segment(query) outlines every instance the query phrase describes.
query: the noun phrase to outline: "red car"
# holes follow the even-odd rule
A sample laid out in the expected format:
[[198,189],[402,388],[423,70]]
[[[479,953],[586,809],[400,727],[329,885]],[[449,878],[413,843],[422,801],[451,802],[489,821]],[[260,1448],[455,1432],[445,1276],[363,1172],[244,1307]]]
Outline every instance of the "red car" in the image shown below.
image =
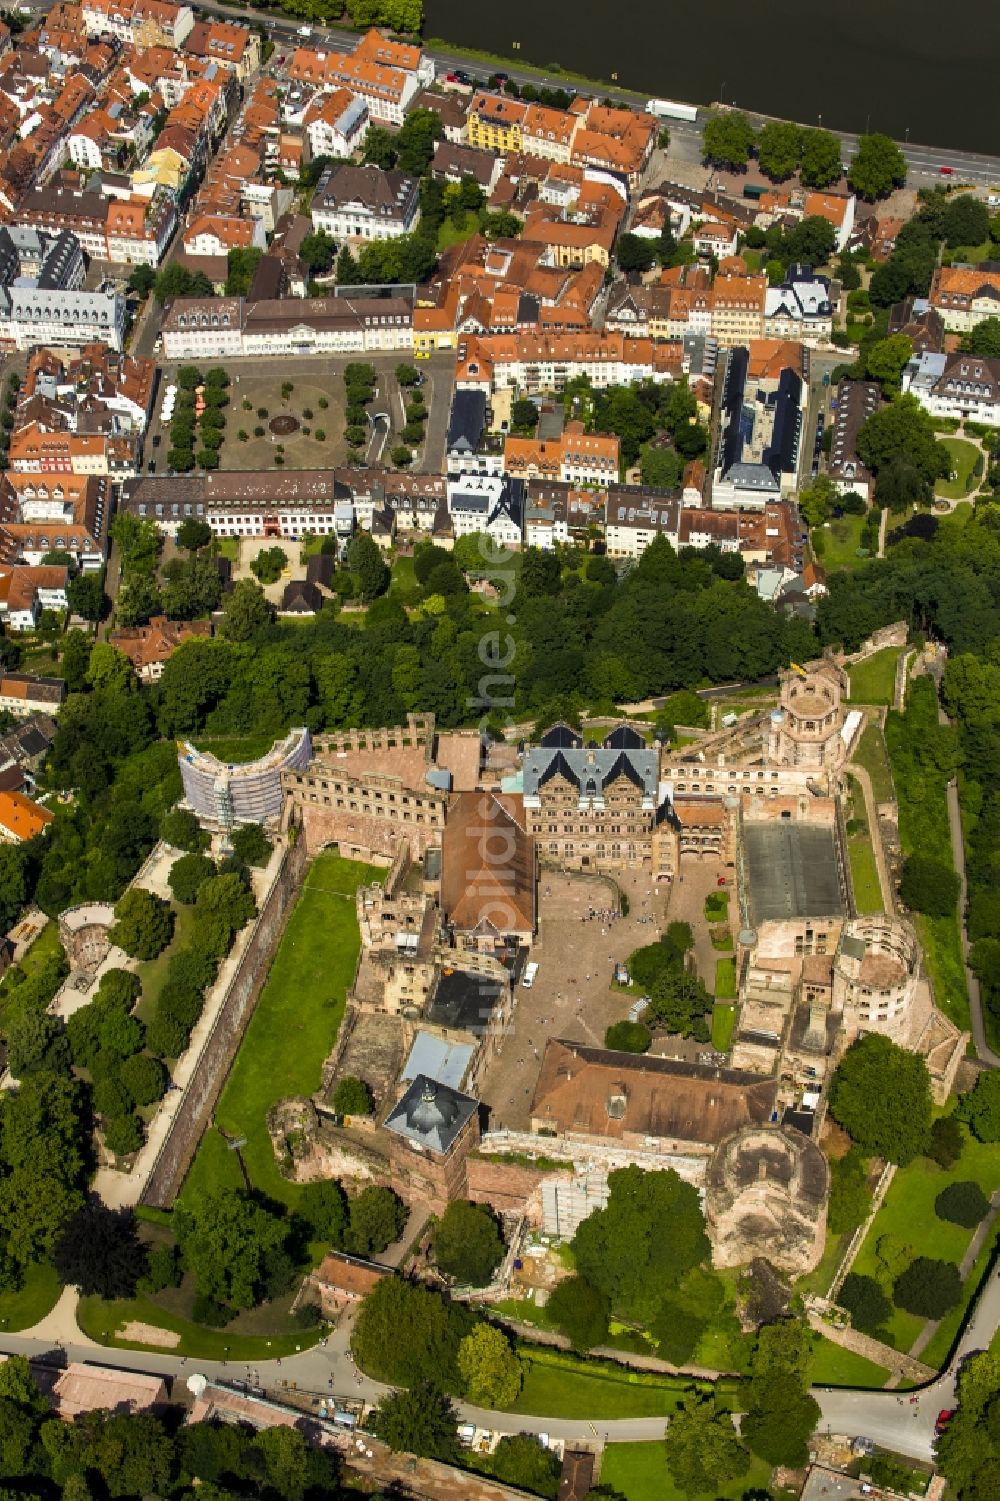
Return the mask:
[[943,1409],[938,1414],[935,1425],[935,1433],[939,1435],[943,1432],[950,1422],[954,1415],[954,1410]]
[[938,168],[941,175],[950,176],[954,174],[954,169],[950,166],[942,165]]

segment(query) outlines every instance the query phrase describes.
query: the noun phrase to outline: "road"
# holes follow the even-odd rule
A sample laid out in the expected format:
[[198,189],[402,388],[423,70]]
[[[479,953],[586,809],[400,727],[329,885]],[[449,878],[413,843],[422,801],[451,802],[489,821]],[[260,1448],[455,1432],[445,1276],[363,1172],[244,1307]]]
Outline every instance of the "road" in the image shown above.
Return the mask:
[[[50,1338],[13,1334],[0,1335],[0,1350],[39,1359],[83,1361],[180,1379],[197,1372],[224,1382],[252,1381],[280,1401],[283,1389],[294,1385],[298,1392],[374,1403],[390,1389],[359,1375],[349,1356],[350,1326],[342,1322],[325,1342],[295,1356],[250,1366],[237,1362],[206,1361],[150,1351],[116,1350],[72,1335],[75,1327],[71,1296],[65,1293],[55,1311],[37,1328],[50,1331]],[[850,1389],[813,1388],[821,1409],[820,1427],[835,1433],[866,1437],[902,1455],[926,1461],[933,1458],[934,1427],[939,1411],[955,1406],[955,1373],[965,1355],[988,1348],[1000,1322],[1000,1272],[993,1271],[981,1292],[948,1370],[918,1392],[903,1394]],[[458,1403],[460,1420],[505,1433],[543,1433],[573,1441],[636,1441],[662,1438],[666,1425],[665,1418],[642,1418],[607,1421],[567,1420],[541,1416],[503,1414]]]
[[[950,167],[957,180],[1000,186],[1000,157],[935,147],[906,141],[900,143],[911,178],[941,181],[940,167]],[[316,49],[351,51],[357,42],[357,33],[340,29],[314,27],[308,39],[298,36],[299,22],[277,18],[251,8],[208,3],[200,5],[201,10],[230,20],[237,16],[265,27],[275,41],[287,47],[298,45]],[[649,96],[622,89],[614,84],[582,84],[562,76],[524,67],[512,60],[497,65],[516,83],[546,84],[555,88],[571,87],[583,97],[604,97],[610,94],[633,105],[644,104]],[[700,160],[701,126],[706,110],[700,109],[700,121],[667,120],[671,133],[670,154],[686,160]],[[429,48],[428,53],[440,71],[461,69],[477,80],[486,80],[494,66],[472,59],[458,50]],[[849,161],[857,146],[858,134],[840,133],[843,161]],[[757,128],[772,117],[750,112],[750,117]]]
[[813,1389],[822,1411],[821,1426],[834,1432],[865,1436],[884,1446],[911,1457],[926,1460],[933,1459],[934,1425],[939,1412],[955,1407],[955,1373],[964,1356],[988,1348],[1000,1322],[1000,1272],[993,1270],[981,1294],[948,1371],[918,1392],[901,1395],[857,1391]]

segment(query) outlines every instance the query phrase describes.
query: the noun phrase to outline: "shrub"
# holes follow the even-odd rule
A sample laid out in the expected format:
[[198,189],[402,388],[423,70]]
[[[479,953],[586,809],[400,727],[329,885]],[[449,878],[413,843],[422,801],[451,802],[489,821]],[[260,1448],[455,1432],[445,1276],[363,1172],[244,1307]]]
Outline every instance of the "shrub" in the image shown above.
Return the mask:
[[181,1275],[177,1246],[166,1244],[158,1244],[149,1249],[147,1274],[140,1284],[140,1291],[154,1293],[179,1285]]
[[317,428],[312,436],[319,442],[325,442],[326,438],[326,434],[325,430],[321,428]]
[[219,1302],[207,1294],[198,1293],[193,1301],[192,1316],[195,1322],[214,1328],[222,1328],[229,1324],[237,1314],[237,1310]]
[[651,1045],[652,1035],[648,1027],[640,1022],[624,1020],[607,1027],[605,1035],[605,1048],[639,1054],[645,1053]]
[[319,399],[317,404],[320,409],[326,410],[329,406],[329,400],[325,397],[321,396]]
[[255,438],[261,438],[265,436],[265,428],[259,425],[254,427],[253,434]]
[[362,1080],[353,1076],[345,1076],[338,1082],[333,1099],[334,1110],[343,1115],[368,1115],[372,1109],[372,1096],[368,1085]]
[[935,1199],[935,1213],[940,1219],[972,1230],[984,1219],[990,1208],[989,1201],[978,1183],[969,1179],[953,1183],[941,1191]]

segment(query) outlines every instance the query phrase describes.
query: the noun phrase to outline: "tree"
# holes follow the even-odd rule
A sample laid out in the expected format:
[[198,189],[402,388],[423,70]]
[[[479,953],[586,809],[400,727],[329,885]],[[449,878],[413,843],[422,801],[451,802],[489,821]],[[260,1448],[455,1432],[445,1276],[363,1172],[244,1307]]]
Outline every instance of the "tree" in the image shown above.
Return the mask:
[[485,1286],[503,1257],[504,1243],[496,1221],[488,1208],[463,1200],[452,1200],[433,1231],[433,1244],[435,1259],[440,1269],[457,1281],[475,1286]]
[[990,1203],[978,1182],[970,1179],[951,1183],[938,1194],[935,1200],[935,1213],[941,1219],[973,1230],[985,1218],[990,1208]]
[[287,1233],[286,1222],[256,1202],[250,1194],[241,1190],[224,1188],[195,1194],[180,1214],[177,1231],[186,1263],[196,1276],[199,1292],[236,1308],[252,1308],[263,1293],[268,1254],[283,1249]]
[[400,1236],[408,1218],[407,1207],[390,1188],[382,1186],[369,1186],[351,1200],[349,1216],[350,1223],[346,1239],[347,1249],[357,1255],[368,1256],[381,1253]]
[[371,1091],[364,1081],[354,1076],[345,1076],[339,1080],[334,1094],[333,1103],[334,1108],[340,1115],[367,1115],[371,1113],[373,1105]]
[[702,152],[705,160],[718,166],[741,170],[746,167],[756,140],[754,129],[748,116],[739,110],[709,115],[703,130]]
[[608,1337],[611,1306],[607,1295],[582,1276],[573,1276],[562,1279],[553,1291],[546,1306],[548,1316],[568,1339],[575,1350],[582,1352],[604,1343]]
[[299,248],[299,255],[311,273],[326,273],[332,266],[336,252],[336,244],[332,237],[324,231],[320,230],[304,237]]
[[168,877],[168,883],[175,899],[185,905],[193,905],[204,882],[216,874],[213,862],[201,854],[190,853],[182,856],[172,865]]
[[985,1070],[978,1075],[974,1089],[962,1097],[957,1113],[969,1126],[976,1139],[985,1143],[994,1143],[1000,1141],[1000,1073]]
[[772,1373],[766,1387],[754,1387],[753,1405],[741,1421],[741,1435],[753,1452],[771,1464],[796,1468],[806,1465],[808,1458],[808,1441],[820,1418],[821,1410],[817,1402],[789,1372]]
[[332,1178],[304,1184],[296,1206],[296,1216],[308,1226],[313,1237],[337,1248],[343,1246],[348,1222],[348,1207],[347,1198],[339,1183]]
[[949,1170],[959,1162],[964,1148],[965,1137],[956,1114],[937,1117],[932,1125],[927,1155],[944,1169]]
[[172,809],[162,817],[160,825],[160,837],[175,848],[189,852],[196,853],[206,848],[210,841],[209,836],[201,827],[194,813],[189,810],[177,807]]
[[618,240],[615,253],[619,267],[624,273],[648,271],[655,263],[656,255],[654,242],[646,236],[640,236],[630,233],[623,233]]
[[990,238],[990,226],[989,209],[985,203],[977,199],[970,193],[958,193],[949,197],[944,208],[941,221],[941,232],[949,249],[978,246]]
[[858,1039],[845,1053],[835,1073],[830,1092],[830,1111],[861,1149],[903,1166],[920,1152],[929,1138],[931,1119],[931,1098],[928,1072],[923,1058],[874,1033]]
[[643,484],[665,489],[674,489],[679,483],[682,477],[684,466],[684,460],[674,448],[645,444],[640,451],[640,469]]
[[862,1332],[873,1335],[886,1324],[892,1312],[892,1306],[879,1283],[872,1277],[852,1272],[844,1279],[837,1301],[851,1316],[853,1326]]
[[490,1462],[490,1473],[502,1483],[553,1501],[559,1489],[560,1461],[552,1450],[543,1446],[539,1438],[532,1434],[507,1434],[499,1440]]
[[93,1195],[67,1222],[53,1254],[55,1268],[64,1286],[77,1286],[83,1296],[98,1295],[106,1299],[134,1297],[139,1279],[145,1275],[148,1267],[146,1248],[138,1240],[136,1221],[131,1209],[109,1209]]
[[970,351],[979,356],[989,358],[1000,358],[1000,319],[994,316],[983,320],[974,326],[967,340]]
[[378,546],[367,532],[358,532],[352,539],[348,547],[346,557],[347,565],[358,578],[362,600],[368,602],[385,593],[389,582],[389,570]]
[[212,530],[208,523],[192,517],[187,517],[180,523],[177,533],[177,542],[180,547],[191,552],[197,551],[208,546],[212,539]]
[[466,1388],[468,1401],[480,1406],[504,1409],[511,1407],[517,1398],[522,1382],[521,1363],[506,1334],[501,1329],[482,1323],[459,1344],[458,1363]]
[[268,863],[273,847],[270,839],[259,824],[250,823],[241,825],[232,831],[230,839],[234,855],[242,862],[249,866],[262,867]]
[[958,1268],[954,1263],[926,1257],[919,1257],[896,1278],[891,1298],[896,1306],[923,1318],[940,1319],[961,1301],[962,1283]]
[[162,1098],[165,1091],[168,1078],[167,1072],[161,1061],[147,1053],[138,1053],[125,1059],[121,1064],[120,1081],[137,1106],[142,1107],[152,1104]]
[[144,1135],[142,1124],[137,1115],[130,1113],[118,1116],[110,1117],[104,1122],[102,1131],[105,1147],[116,1156],[125,1156],[137,1151],[143,1145]]
[[252,892],[239,874],[232,871],[212,876],[203,882],[197,894],[196,907],[199,919],[206,917],[215,917],[222,920],[233,934],[238,931],[256,914],[256,903]]
[[831,1188],[828,1212],[828,1221],[831,1232],[838,1235],[857,1228],[865,1219],[871,1206],[872,1194],[868,1182],[867,1166],[863,1154],[853,1146],[842,1158],[836,1159],[831,1163]]
[[80,572],[69,580],[66,590],[67,599],[71,612],[75,615],[92,622],[100,621],[104,613],[106,598],[104,591],[104,581],[103,572]]
[[866,370],[869,377],[880,381],[887,393],[899,389],[902,373],[913,353],[913,342],[907,335],[897,334],[876,342],[869,347],[865,356]]
[[221,634],[230,641],[247,642],[257,637],[270,622],[272,612],[259,584],[253,580],[243,579],[237,581],[225,605]]
[[443,121],[436,111],[425,108],[417,108],[409,111],[395,139],[398,170],[419,178],[427,172],[434,154],[435,143],[444,133]]
[[404,1452],[445,1462],[453,1461],[457,1455],[458,1441],[456,1413],[450,1400],[436,1383],[422,1379],[412,1387],[381,1399],[371,1416],[371,1431],[395,1452]]
[[641,1023],[624,1020],[607,1027],[605,1035],[605,1047],[611,1050],[641,1054],[648,1051],[652,1040],[652,1035],[648,1027]]
[[41,1394],[28,1359],[24,1355],[8,1354],[0,1369],[0,1400],[16,1403],[21,1408],[34,1410],[40,1413],[46,1412],[48,1404]]
[[716,1494],[750,1469],[750,1455],[735,1432],[730,1412],[717,1410],[713,1397],[693,1393],[686,1397],[670,1420],[666,1436],[666,1466],[676,1486],[687,1494],[696,1495],[705,1492]]
[[953,915],[957,906],[961,885],[960,878],[955,871],[932,857],[915,854],[907,857],[904,863],[899,888],[901,897],[906,906],[929,916],[941,917]]
[[110,940],[132,957],[144,960],[155,958],[166,946],[173,932],[174,918],[169,904],[144,888],[132,887],[114,908],[116,920],[109,933]]
[[757,141],[757,155],[761,170],[773,181],[782,181],[793,175],[799,164],[803,146],[803,130],[792,122],[770,121],[763,126]]
[[666,969],[657,978],[651,988],[651,1000],[648,1015],[655,1019],[668,1031],[707,1042],[709,1033],[705,1017],[712,1010],[713,1000],[699,977],[678,967]]
[[42,1071],[56,1071],[66,1067],[70,1059],[65,1026],[61,1019],[48,1013],[25,1009],[14,1016],[7,1026],[7,1063],[12,1077],[20,1080]]
[[456,1360],[461,1342],[480,1321],[468,1306],[448,1302],[440,1293],[397,1277],[387,1276],[363,1300],[354,1323],[351,1345],[357,1364],[376,1380],[395,1385],[412,1385],[432,1370],[445,1389],[457,1394],[464,1390],[464,1382]]
[[820,129],[807,129],[804,133],[800,174],[803,185],[815,189],[821,189],[839,181],[842,173],[841,148],[839,138],[832,132]]
[[887,197],[894,189],[903,185],[906,179],[906,164],[902,151],[890,137],[881,132],[859,136],[856,154],[852,160],[847,179],[852,190],[869,201]]
[[261,584],[267,585],[277,582],[288,563],[288,556],[280,546],[261,550],[251,562],[250,567],[255,576]]
[[697,1191],[671,1170],[645,1173],[635,1165],[609,1173],[609,1200],[606,1208],[595,1212],[579,1225],[572,1243],[579,1274],[609,1296],[613,1308],[639,1318],[659,1301],[657,1289],[674,1284],[689,1270],[708,1257],[709,1245]]
[[799,496],[799,509],[802,516],[810,527],[821,526],[827,521],[837,498],[835,486],[826,474],[819,474],[812,484],[802,489]]

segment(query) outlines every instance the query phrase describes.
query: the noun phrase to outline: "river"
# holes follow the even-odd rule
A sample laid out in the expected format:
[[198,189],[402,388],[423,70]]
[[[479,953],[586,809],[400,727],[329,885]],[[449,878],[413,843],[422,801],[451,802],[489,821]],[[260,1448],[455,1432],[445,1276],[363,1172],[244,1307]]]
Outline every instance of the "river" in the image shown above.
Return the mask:
[[622,8],[595,0],[507,0],[491,8],[480,0],[425,0],[424,35],[545,67],[552,64],[603,80],[616,73],[621,87],[700,104],[721,101],[770,114],[847,131],[882,130],[902,140],[982,153],[1000,154],[996,98],[1000,45],[1000,7],[995,0],[966,0],[956,12],[934,0],[843,0],[811,10],[797,0],[727,0],[679,5],[657,0],[625,0]]

